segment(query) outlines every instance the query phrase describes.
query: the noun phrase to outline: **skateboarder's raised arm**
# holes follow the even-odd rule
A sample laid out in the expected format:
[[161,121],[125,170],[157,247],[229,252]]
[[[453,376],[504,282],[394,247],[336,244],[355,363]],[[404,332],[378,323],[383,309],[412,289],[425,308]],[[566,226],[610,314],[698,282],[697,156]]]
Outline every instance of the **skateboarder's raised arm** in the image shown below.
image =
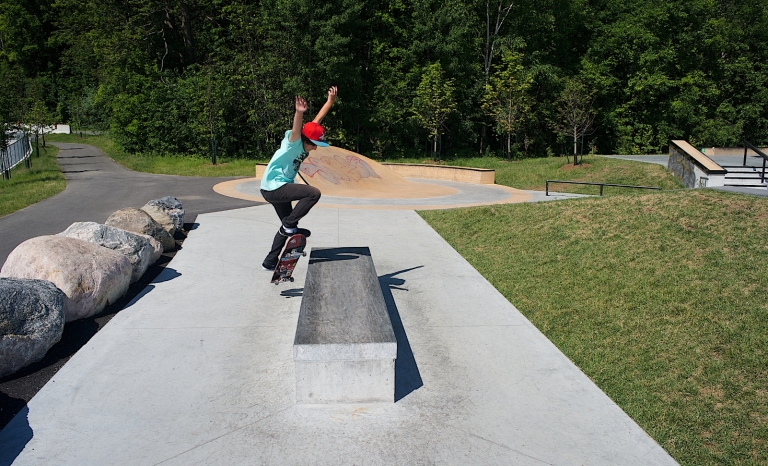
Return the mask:
[[301,96],[296,96],[295,101],[295,111],[291,133],[289,138],[289,142],[294,142],[301,138],[301,132],[303,124],[303,116],[306,111],[308,107],[307,103]]
[[335,101],[337,96],[337,86],[332,86],[328,91],[328,97],[327,101],[317,114],[313,121],[315,123],[320,124],[322,120],[327,114]]

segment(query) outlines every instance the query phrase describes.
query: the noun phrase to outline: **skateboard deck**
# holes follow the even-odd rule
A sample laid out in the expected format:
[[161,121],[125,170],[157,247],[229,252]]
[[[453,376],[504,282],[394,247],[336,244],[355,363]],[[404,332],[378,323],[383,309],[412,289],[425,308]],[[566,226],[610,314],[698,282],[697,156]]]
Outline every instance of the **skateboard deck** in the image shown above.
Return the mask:
[[285,281],[289,281],[293,282],[292,274],[295,268],[299,258],[306,255],[304,251],[306,244],[306,237],[301,234],[296,234],[289,237],[271,279],[271,283],[278,284]]

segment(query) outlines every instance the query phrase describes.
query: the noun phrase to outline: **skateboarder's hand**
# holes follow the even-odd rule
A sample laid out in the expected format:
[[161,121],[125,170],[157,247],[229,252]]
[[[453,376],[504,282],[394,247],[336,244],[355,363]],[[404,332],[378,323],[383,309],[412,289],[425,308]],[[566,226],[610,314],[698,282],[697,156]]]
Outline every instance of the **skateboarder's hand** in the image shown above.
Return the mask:
[[332,104],[335,102],[337,95],[337,86],[333,86],[329,88],[328,93],[328,102]]
[[305,99],[304,99],[300,96],[296,96],[295,101],[295,108],[297,112],[304,113],[308,109],[308,105]]

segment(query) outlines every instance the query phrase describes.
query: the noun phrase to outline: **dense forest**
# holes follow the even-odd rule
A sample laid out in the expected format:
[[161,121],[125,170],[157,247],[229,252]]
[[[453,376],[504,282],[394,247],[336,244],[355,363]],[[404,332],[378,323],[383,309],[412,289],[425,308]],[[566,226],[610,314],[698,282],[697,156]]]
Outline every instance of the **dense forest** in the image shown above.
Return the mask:
[[270,155],[291,123],[293,95],[305,95],[314,111],[324,103],[328,86],[337,85],[340,98],[325,122],[331,143],[377,158],[422,156],[435,150],[440,159],[460,155],[542,156],[578,150],[606,153],[657,153],[665,151],[669,139],[683,138],[700,147],[739,145],[743,139],[766,146],[768,139],[768,0],[517,0],[513,1],[443,0],[258,0],[0,0],[0,121],[6,125],[65,122],[77,128],[108,129],[113,139],[129,152],[207,155],[214,141],[220,156],[259,157]]

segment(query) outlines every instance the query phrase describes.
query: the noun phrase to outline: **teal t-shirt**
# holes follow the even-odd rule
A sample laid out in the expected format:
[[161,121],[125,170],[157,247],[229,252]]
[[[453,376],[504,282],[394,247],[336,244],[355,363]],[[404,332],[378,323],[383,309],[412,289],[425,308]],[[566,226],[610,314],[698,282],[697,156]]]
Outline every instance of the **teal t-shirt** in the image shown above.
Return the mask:
[[301,138],[293,142],[289,141],[291,130],[287,130],[280,147],[275,153],[268,164],[261,181],[260,188],[267,191],[273,191],[288,183],[293,183],[302,162],[309,155],[304,150],[303,144]]

